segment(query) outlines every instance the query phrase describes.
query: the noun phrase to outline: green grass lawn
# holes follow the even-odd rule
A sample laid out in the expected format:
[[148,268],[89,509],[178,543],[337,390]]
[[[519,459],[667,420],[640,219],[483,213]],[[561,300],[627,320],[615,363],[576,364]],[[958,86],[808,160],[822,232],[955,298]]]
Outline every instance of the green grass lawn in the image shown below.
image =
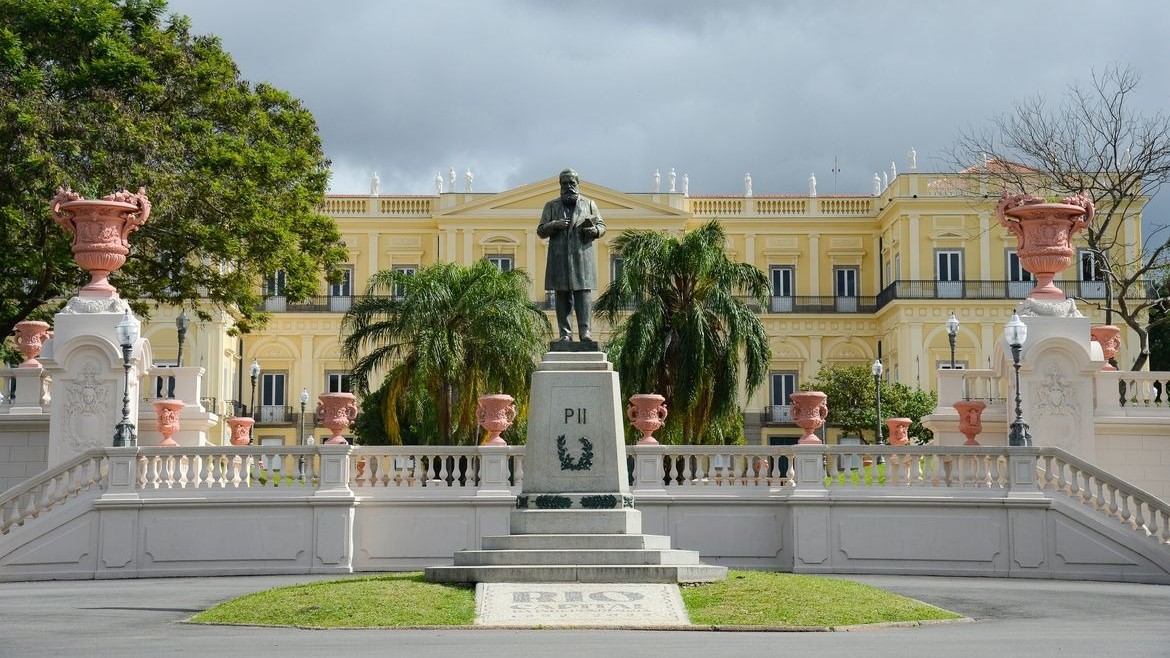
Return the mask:
[[[474,588],[424,582],[422,573],[414,572],[319,582],[259,592],[228,601],[191,618],[196,623],[292,626],[308,628],[391,627],[473,625],[475,612]],[[832,578],[759,571],[732,571],[726,581],[682,587],[682,595],[693,624],[720,626],[821,627],[890,622],[904,622],[960,618],[955,614],[860,583]]]

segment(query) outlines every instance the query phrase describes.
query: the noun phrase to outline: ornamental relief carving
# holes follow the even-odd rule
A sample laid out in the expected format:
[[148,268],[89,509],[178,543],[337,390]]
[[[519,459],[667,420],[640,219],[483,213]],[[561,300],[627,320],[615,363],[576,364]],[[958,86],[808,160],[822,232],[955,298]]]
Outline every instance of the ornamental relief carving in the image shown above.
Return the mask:
[[110,413],[113,407],[111,393],[109,384],[98,379],[99,369],[96,360],[86,360],[82,366],[79,378],[68,382],[66,389],[64,435],[67,444],[76,450],[81,451],[105,445],[104,441],[93,431],[98,428],[114,428],[110,418]]
[[1044,420],[1040,425],[1046,429],[1050,444],[1059,447],[1066,447],[1072,444],[1079,435],[1081,406],[1077,389],[1057,364],[1053,363],[1045,367],[1043,378],[1036,389],[1037,403],[1036,407],[1037,415]]

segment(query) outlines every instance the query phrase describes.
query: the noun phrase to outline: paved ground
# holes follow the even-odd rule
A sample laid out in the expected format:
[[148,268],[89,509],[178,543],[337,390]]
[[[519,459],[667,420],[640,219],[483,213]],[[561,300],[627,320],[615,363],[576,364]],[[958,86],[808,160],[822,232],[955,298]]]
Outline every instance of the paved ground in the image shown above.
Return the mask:
[[509,658],[517,656],[736,656],[815,655],[824,656],[1024,656],[1038,658],[1045,656],[1170,656],[1170,586],[1023,580],[858,576],[852,578],[968,615],[976,622],[834,633],[793,633],[662,631],[535,631],[465,630],[419,631],[313,631],[187,625],[182,620],[216,602],[252,591],[313,580],[310,576],[280,576],[23,583],[0,583],[0,657],[115,656],[129,658],[177,654],[191,656],[379,656]]

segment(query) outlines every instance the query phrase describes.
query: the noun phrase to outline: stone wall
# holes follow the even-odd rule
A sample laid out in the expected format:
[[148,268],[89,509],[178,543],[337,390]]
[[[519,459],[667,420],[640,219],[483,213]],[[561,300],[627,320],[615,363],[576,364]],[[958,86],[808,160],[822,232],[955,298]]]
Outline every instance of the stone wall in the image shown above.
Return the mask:
[[0,416],[0,493],[4,492],[29,478],[43,473],[47,468],[48,432],[48,414],[15,418]]

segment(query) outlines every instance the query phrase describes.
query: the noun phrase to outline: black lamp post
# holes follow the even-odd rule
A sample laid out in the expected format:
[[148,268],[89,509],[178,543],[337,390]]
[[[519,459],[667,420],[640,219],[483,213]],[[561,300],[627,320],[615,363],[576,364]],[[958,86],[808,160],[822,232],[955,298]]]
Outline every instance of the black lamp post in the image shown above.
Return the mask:
[[1015,417],[1010,426],[1009,439],[1009,446],[1031,446],[1031,441],[1028,425],[1024,421],[1022,415],[1022,404],[1020,386],[1020,360],[1021,350],[1027,336],[1027,325],[1022,322],[1017,313],[1013,313],[1011,320],[1005,325],[1004,334],[1005,340],[1011,349],[1015,376]]
[[[305,446],[305,421],[306,406],[309,400],[310,396],[307,388],[303,388],[299,398],[300,402],[300,437],[298,443]],[[304,455],[300,455],[298,461],[298,471],[303,480],[304,475]]]
[[955,354],[957,335],[960,323],[953,312],[946,322],[946,328],[948,335],[950,350],[950,367],[953,371],[956,367],[955,360]]
[[122,351],[125,378],[122,417],[121,421],[117,424],[113,442],[113,447],[120,447],[135,446],[137,441],[134,424],[130,418],[129,403],[129,374],[131,366],[131,359],[134,343],[138,340],[140,333],[139,322],[127,310],[115,329]]
[[876,422],[876,439],[875,444],[881,444],[884,440],[882,428],[881,400],[880,395],[880,381],[883,371],[883,366],[879,359],[875,359],[871,367],[871,371],[873,375],[875,384],[876,404],[877,421]]
[[[255,393],[256,383],[261,371],[258,361],[254,359],[250,366],[249,372],[250,372],[251,389],[250,404],[250,413],[254,421],[258,420],[255,408]],[[252,433],[255,422],[249,429],[251,439]]]
[[181,367],[182,363],[183,347],[189,325],[189,320],[184,309],[177,317],[175,322],[177,331],[178,345],[178,351],[176,363],[176,367]]

